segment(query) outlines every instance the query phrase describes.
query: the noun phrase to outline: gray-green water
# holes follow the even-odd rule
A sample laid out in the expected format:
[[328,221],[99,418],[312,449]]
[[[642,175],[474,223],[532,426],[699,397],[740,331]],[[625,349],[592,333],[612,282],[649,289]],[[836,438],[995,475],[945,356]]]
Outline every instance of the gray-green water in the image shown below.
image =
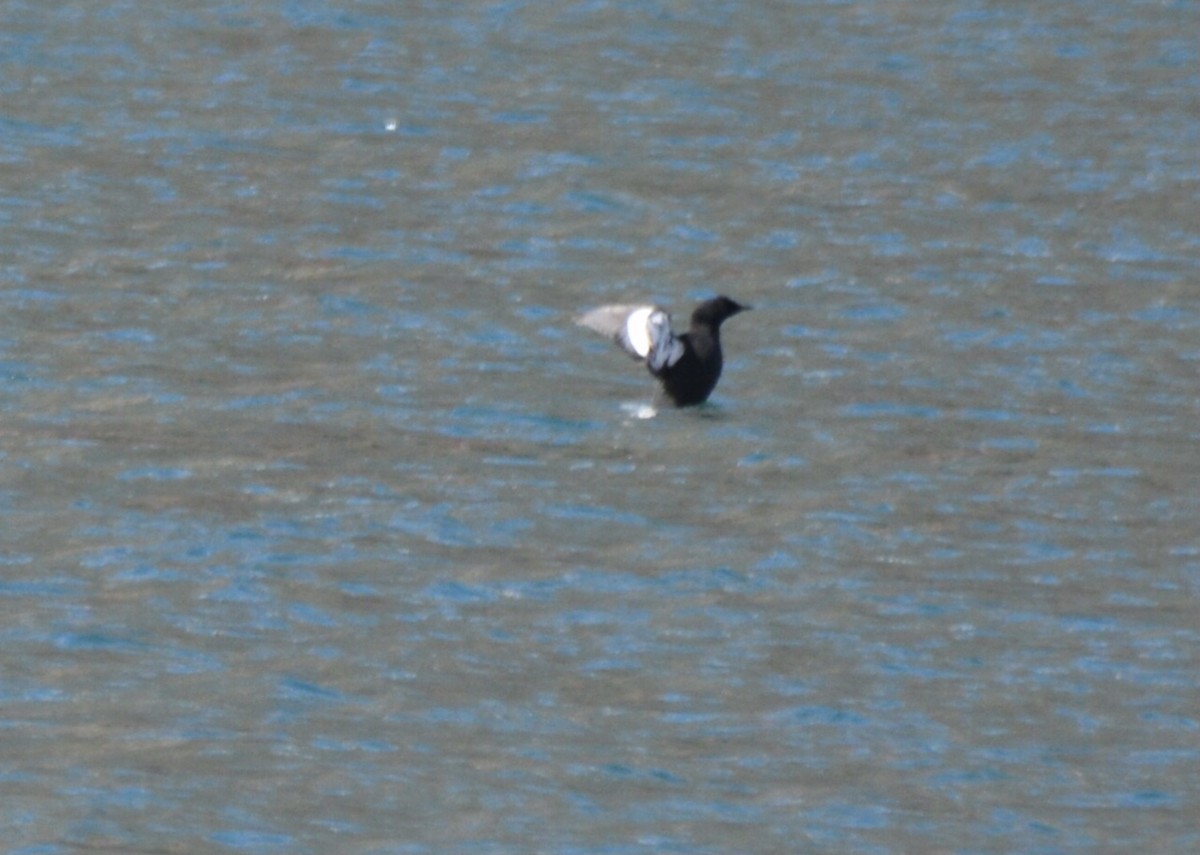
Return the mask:
[[[1197,369],[1200,364],[1200,16],[1194,3],[770,2],[615,3],[4,3],[0,36],[0,836],[7,852],[367,853],[1194,852],[1200,844],[1200,570]],[[727,370],[710,407],[634,419],[654,384],[622,354],[571,326],[576,310],[604,302],[653,297],[679,310],[720,291],[758,307],[726,326]]]

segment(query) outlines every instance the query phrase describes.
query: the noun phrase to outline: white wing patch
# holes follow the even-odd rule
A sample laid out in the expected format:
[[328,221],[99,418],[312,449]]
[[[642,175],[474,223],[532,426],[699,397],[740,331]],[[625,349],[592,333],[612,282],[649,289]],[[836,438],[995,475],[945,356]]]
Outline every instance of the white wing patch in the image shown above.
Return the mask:
[[637,307],[626,318],[624,333],[625,341],[630,349],[642,359],[646,359],[650,354],[654,346],[657,332],[656,327],[660,327],[662,323],[661,317],[663,313],[655,307],[651,306]]
[[684,345],[672,334],[669,314],[655,305],[611,305],[592,310],[581,317],[577,322],[602,334],[611,336],[622,348],[634,358],[646,361],[655,374],[673,365],[684,355]]
[[671,330],[669,314],[659,308],[654,306],[638,307],[627,318],[625,328],[625,337],[628,348],[646,361],[653,372],[657,373],[674,364],[682,357],[684,350],[682,343],[675,338]]

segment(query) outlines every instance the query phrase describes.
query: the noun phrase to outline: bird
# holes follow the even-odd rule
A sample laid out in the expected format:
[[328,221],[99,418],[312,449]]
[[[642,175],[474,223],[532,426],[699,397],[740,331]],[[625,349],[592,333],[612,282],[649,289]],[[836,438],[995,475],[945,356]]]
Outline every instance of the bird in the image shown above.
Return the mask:
[[627,304],[607,305],[589,310],[577,318],[576,323],[610,338],[635,359],[645,362],[651,374],[659,380],[666,398],[678,408],[705,403],[715,387],[724,365],[719,333],[721,324],[730,317],[752,308],[723,295],[701,302],[693,310],[688,331],[677,335],[672,331],[670,316],[664,308],[651,304]]

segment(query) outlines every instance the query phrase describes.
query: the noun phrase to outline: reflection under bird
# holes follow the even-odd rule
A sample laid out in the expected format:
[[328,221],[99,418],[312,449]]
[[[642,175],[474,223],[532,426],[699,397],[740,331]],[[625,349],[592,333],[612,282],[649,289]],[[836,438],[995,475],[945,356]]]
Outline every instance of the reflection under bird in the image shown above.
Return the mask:
[[675,406],[682,407],[703,403],[714,389],[722,371],[723,359],[719,334],[721,324],[730,317],[751,308],[724,295],[700,303],[693,311],[688,331],[677,335],[672,331],[669,313],[655,305],[608,305],[590,310],[578,318],[577,323],[612,339],[636,360],[645,362],[650,372],[660,381],[665,395]]

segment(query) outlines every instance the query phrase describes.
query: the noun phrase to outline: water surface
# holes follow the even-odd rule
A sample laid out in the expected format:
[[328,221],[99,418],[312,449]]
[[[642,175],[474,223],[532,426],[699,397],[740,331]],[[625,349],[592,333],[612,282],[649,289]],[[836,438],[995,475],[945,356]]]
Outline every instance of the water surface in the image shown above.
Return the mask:
[[[1196,376],[1200,355],[1200,86],[1194,3],[1133,2],[1100,8],[943,0],[917,3],[190,4],[8,4],[0,54],[0,223],[0,707],[2,835],[10,852],[689,852],[1193,852],[1200,843],[1200,658]],[[654,298],[684,315],[693,301],[723,291],[758,308],[726,326],[727,372],[709,406],[639,420],[652,380],[608,344],[571,326],[576,311],[604,302]]]

